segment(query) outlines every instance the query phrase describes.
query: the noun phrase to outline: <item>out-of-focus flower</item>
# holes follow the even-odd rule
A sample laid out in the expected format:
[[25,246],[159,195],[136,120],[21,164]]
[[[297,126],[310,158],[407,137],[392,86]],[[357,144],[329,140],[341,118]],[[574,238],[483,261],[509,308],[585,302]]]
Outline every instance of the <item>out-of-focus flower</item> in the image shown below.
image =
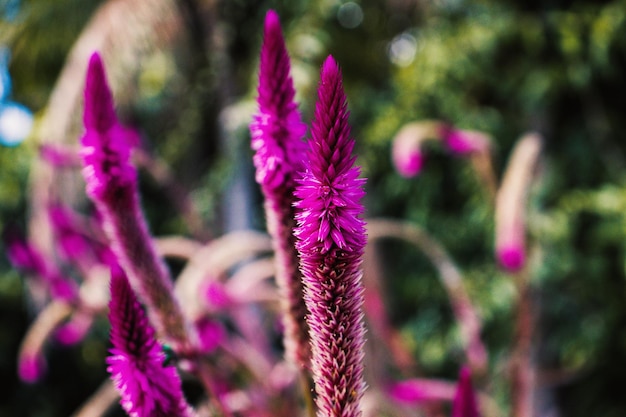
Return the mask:
[[490,153],[491,141],[489,136],[483,132],[468,130],[461,130],[450,127],[447,131],[443,139],[448,150],[455,154],[462,155],[477,153]]
[[496,257],[500,265],[507,271],[516,272],[524,267],[526,259],[526,206],[527,194],[532,181],[534,171],[541,149],[541,137],[536,134],[527,134],[518,142],[513,151],[496,198],[495,229],[495,247]]
[[309,150],[304,175],[296,189],[298,226],[295,231],[305,287],[305,300],[309,313],[307,317],[312,349],[311,364],[317,397],[318,416],[332,416],[355,417],[361,415],[360,402],[364,392],[363,363],[364,332],[362,306],[363,302],[363,290],[361,265],[366,239],[364,221],[360,218],[365,210],[359,200],[364,196],[363,188],[364,180],[359,178],[359,168],[354,166],[355,158],[352,154],[355,142],[350,136],[347,107],[340,69],[330,55],[323,64]]
[[183,316],[180,306],[174,297],[172,283],[163,260],[159,258],[149,233],[147,224],[140,207],[136,179],[137,173],[130,160],[131,147],[137,139],[117,121],[110,89],[107,83],[104,67],[99,55],[95,53],[90,57],[85,86],[84,125],[86,130],[82,140],[83,173],[86,183],[87,194],[94,202],[102,218],[103,228],[110,242],[112,250],[135,290],[146,305],[152,321],[160,333],[167,337],[175,350],[180,353],[193,351],[197,342],[194,330]]
[[426,379],[416,378],[399,382],[392,385],[388,390],[390,397],[399,402],[410,404],[417,404],[430,401],[452,401],[455,395],[456,387],[454,383],[440,380]]
[[421,171],[424,165],[425,157],[423,147],[424,143],[429,140],[441,140],[443,134],[447,128],[445,123],[437,121],[421,121],[407,124],[397,133],[393,140],[392,155],[392,160],[396,169],[400,175],[409,178],[417,176]]
[[16,232],[10,231],[5,233],[4,239],[7,247],[7,256],[15,268],[23,272],[40,278],[47,287],[52,298],[68,301],[76,299],[78,289],[76,283],[70,279],[63,276],[56,266],[51,262],[47,261],[39,251]]
[[452,409],[452,417],[480,417],[480,415],[476,395],[473,388],[471,378],[471,373],[468,367],[463,367],[460,372],[459,376],[459,380],[454,398]]

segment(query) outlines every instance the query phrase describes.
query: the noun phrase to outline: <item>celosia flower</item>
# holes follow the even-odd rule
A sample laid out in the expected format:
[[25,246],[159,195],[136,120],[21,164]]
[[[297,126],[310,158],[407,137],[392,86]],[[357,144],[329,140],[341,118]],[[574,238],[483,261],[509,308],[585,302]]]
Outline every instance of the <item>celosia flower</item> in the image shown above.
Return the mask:
[[506,270],[512,272],[518,271],[525,265],[526,251],[526,206],[527,194],[532,181],[533,174],[541,149],[541,137],[536,134],[526,134],[516,145],[509,162],[496,198],[495,223],[495,245],[496,257],[500,265]]
[[459,380],[453,403],[452,412],[452,417],[480,417],[476,396],[472,384],[470,371],[468,367],[463,367],[460,372],[459,376]]
[[120,126],[115,114],[111,93],[107,83],[104,67],[99,55],[95,53],[90,58],[85,87],[84,121],[85,131],[82,141],[83,172],[86,183],[87,192],[96,205],[102,217],[103,227],[118,261],[141,298],[146,303],[153,322],[159,332],[168,338],[177,352],[191,351],[197,341],[191,327],[184,318],[180,307],[173,295],[172,283],[164,263],[158,256],[152,242],[145,219],[139,205],[135,170],[130,161],[131,146],[136,139],[130,135],[128,130]]
[[287,186],[293,186],[294,173],[300,170],[305,150],[305,145],[302,139],[307,127],[302,121],[294,100],[295,92],[290,72],[290,64],[278,16],[275,11],[269,10],[265,17],[264,38],[261,52],[257,103],[258,101],[259,109],[251,124],[252,148],[255,152],[253,159],[256,170],[256,180],[263,187],[270,190]]
[[256,178],[264,195],[268,231],[272,237],[276,260],[276,278],[281,294],[282,318],[285,330],[284,335],[284,343],[287,359],[303,368],[308,366],[309,346],[307,329],[305,319],[306,309],[302,296],[302,281],[298,266],[298,259],[293,234],[295,225],[293,204],[294,200],[295,174],[301,170],[303,158],[305,154],[305,145],[302,139],[307,127],[302,122],[294,98],[295,93],[290,73],[290,64],[283,37],[278,16],[275,11],[271,10],[266,14],[263,43],[261,53],[258,94],[257,98],[259,109],[250,126],[252,140],[251,145],[255,152],[253,160],[256,170]]
[[90,59],[85,86],[84,114],[83,118],[85,133],[82,139],[82,145],[81,154],[84,166],[83,172],[87,187],[87,192],[92,198],[106,201],[115,198],[115,194],[135,185],[136,179],[136,171],[130,161],[130,146],[125,136],[126,131],[120,126],[115,113],[112,95],[106,80],[105,69],[99,56],[96,52]]
[[425,159],[424,153],[422,147],[427,140],[441,140],[442,136],[445,132],[446,126],[444,123],[437,121],[422,121],[407,124],[397,133],[393,140],[392,155],[392,160],[396,169],[400,175],[406,178],[410,178],[419,174],[423,167]]
[[359,403],[365,388],[363,377],[363,356],[364,334],[362,306],[363,292],[361,264],[366,239],[364,221],[359,217],[365,212],[360,200],[364,194],[363,188],[364,180],[359,178],[359,168],[353,166],[356,158],[352,155],[354,141],[350,136],[347,107],[340,69],[330,55],[323,64],[309,150],[304,175],[296,189],[298,226],[295,233],[298,239],[297,246],[300,255],[305,287],[305,301],[309,312],[307,320],[310,327],[311,349],[311,363],[317,396],[318,416],[359,416],[361,412]]
[[107,358],[108,370],[117,389],[121,395],[121,405],[131,417],[169,417],[192,416],[193,412],[185,401],[181,387],[181,382],[175,367],[165,364],[166,357],[160,344],[156,341],[154,330],[150,325],[146,315],[138,301],[121,269],[113,267],[111,271],[111,294],[109,318],[111,323],[111,340],[112,344],[111,355]]

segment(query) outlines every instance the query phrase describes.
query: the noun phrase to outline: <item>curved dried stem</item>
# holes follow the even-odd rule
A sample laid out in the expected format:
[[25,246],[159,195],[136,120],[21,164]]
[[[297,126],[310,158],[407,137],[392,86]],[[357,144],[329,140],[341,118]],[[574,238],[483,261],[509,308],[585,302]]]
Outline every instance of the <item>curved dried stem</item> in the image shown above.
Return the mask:
[[106,380],[91,396],[71,417],[100,417],[104,415],[110,407],[112,407],[119,398],[119,394],[111,380]]
[[175,286],[175,293],[177,297],[181,301],[184,314],[191,320],[199,318],[204,312],[204,307],[198,295],[200,286],[208,275],[218,278],[223,276],[227,270],[239,263],[261,253],[269,253],[272,249],[270,237],[265,234],[253,231],[237,231],[223,236],[214,240],[196,252],[178,277]]
[[202,248],[202,243],[182,236],[166,236],[164,237],[159,237],[154,239],[155,246],[158,254],[163,257],[167,258],[190,259]]
[[[58,300],[53,300],[38,315],[28,330],[20,346],[18,355],[21,368],[30,362],[34,366],[38,366],[31,361],[43,361],[43,349],[46,342],[50,337],[55,329],[66,319],[69,317],[73,310],[72,306],[66,302]],[[30,376],[25,376],[28,379],[36,380],[43,369],[33,369],[33,372],[29,372]]]
[[392,237],[408,241],[420,249],[433,264],[437,270],[442,283],[448,295],[454,313],[459,325],[465,344],[465,352],[469,364],[476,374],[483,374],[487,367],[487,352],[480,338],[481,326],[480,319],[466,291],[460,271],[442,246],[432,237],[416,225],[408,222],[385,219],[369,219],[367,227],[370,242],[378,239]]

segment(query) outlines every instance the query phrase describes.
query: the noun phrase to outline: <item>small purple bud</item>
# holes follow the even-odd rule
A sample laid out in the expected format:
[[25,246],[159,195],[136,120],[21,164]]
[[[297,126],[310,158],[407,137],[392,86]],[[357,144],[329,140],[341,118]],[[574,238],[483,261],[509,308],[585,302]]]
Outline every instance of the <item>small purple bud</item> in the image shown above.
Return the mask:
[[22,381],[28,383],[32,384],[37,382],[42,377],[46,370],[46,364],[44,358],[39,355],[24,355],[19,358],[18,369],[18,375]]
[[452,128],[448,128],[444,138],[444,142],[447,147],[452,153],[460,155],[466,155],[474,153],[488,152],[490,148],[490,141],[489,136],[482,132],[477,131],[461,130]]
[[511,272],[515,272],[521,270],[525,263],[525,251],[522,239],[516,244],[512,244],[509,246],[502,246],[497,249],[496,257],[500,265],[506,270]]
[[204,353],[209,353],[215,350],[226,337],[226,331],[222,324],[217,321],[206,318],[196,322],[196,327],[200,339],[201,349]]
[[400,382],[392,385],[388,390],[390,397],[399,402],[409,404],[417,404],[430,401],[452,401],[455,394],[455,384],[445,381],[425,379],[412,379]]
[[226,308],[232,304],[233,300],[224,285],[217,281],[213,280],[209,281],[204,289],[204,293],[205,299],[209,306],[210,310],[220,310]]

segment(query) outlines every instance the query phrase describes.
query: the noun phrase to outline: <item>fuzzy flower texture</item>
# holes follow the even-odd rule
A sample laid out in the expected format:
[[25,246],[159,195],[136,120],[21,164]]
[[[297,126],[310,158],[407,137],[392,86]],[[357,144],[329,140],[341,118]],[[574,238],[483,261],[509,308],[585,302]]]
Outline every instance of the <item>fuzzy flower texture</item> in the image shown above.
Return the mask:
[[303,288],[293,230],[295,226],[294,215],[294,197],[295,177],[302,169],[302,161],[305,155],[306,147],[302,137],[306,130],[306,125],[302,122],[294,99],[295,93],[290,73],[290,64],[277,12],[269,10],[265,18],[263,45],[261,51],[258,94],[258,111],[250,126],[252,140],[251,145],[255,152],[253,159],[256,167],[256,180],[260,185],[264,196],[267,228],[272,238],[275,251],[276,267],[276,281],[280,290],[285,352],[286,358],[303,369],[308,368],[309,354],[308,332],[305,321],[306,308],[302,300]]
[[363,188],[364,180],[359,178],[360,171],[354,164],[356,158],[352,154],[355,142],[350,136],[347,107],[340,71],[334,59],[329,56],[323,64],[308,156],[304,175],[296,189],[296,195],[300,200],[297,204],[297,227],[295,233],[298,239],[297,247],[300,254],[305,287],[304,297],[308,310],[312,352],[311,363],[317,396],[318,416],[336,416],[353,417],[361,415],[359,403],[365,388],[363,377],[363,357],[364,335],[362,306],[363,300],[361,261],[366,241],[365,224],[359,217],[365,212],[360,200],[364,194]]
[[89,196],[97,200],[107,200],[114,199],[114,195],[121,190],[125,190],[136,182],[136,171],[130,162],[130,148],[126,130],[119,123],[115,113],[112,95],[107,83],[105,71],[101,58],[95,52],[90,58],[85,87],[84,118],[85,134],[82,139],[81,155],[85,166],[83,172],[87,185],[87,192]]
[[121,404],[130,417],[185,417],[194,415],[182,395],[180,379],[174,366],[165,366],[165,355],[160,345],[155,338],[155,333],[121,269],[113,267],[111,281],[111,296],[109,317],[111,324],[111,340],[112,344],[111,355],[107,358],[108,370],[121,396]]
[[274,11],[270,10],[265,18],[264,39],[260,62],[258,97],[259,111],[255,116],[250,127],[252,139],[251,145],[255,153],[253,160],[256,170],[256,179],[266,193],[278,188],[293,186],[293,173],[300,171],[302,157],[305,151],[305,145],[302,139],[306,131],[306,126],[302,121],[294,100],[295,92],[290,73],[289,57],[286,50],[278,16]]

